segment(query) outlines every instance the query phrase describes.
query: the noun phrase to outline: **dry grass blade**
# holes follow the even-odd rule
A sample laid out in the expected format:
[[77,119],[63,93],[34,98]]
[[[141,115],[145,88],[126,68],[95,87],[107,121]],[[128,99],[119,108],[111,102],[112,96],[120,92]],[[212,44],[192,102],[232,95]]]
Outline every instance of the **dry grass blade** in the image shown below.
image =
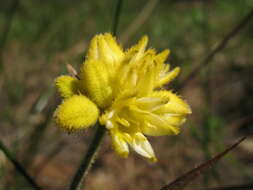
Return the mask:
[[20,2],[18,1],[20,0],[14,0],[11,5],[6,15],[5,21],[2,34],[1,33],[0,42],[0,73],[3,69],[3,57],[2,59],[4,48],[5,50],[6,43],[10,29],[11,30],[13,19],[19,7]]
[[183,190],[185,186],[189,184],[190,183],[201,174],[206,170],[208,169],[223,157],[237,146],[243,141],[247,138],[245,137],[244,137],[239,140],[239,141],[235,143],[231,146],[211,159],[188,172],[175,180],[169,184],[161,188],[160,190]]
[[31,186],[33,189],[37,190],[41,190],[41,188],[28,173],[26,170],[26,168],[21,165],[17,160],[16,158],[8,149],[3,143],[3,142],[0,141],[0,151],[3,151],[4,154],[14,166],[17,172],[19,172],[26,180]]
[[42,142],[42,138],[43,138],[47,128],[52,118],[53,113],[58,103],[55,97],[51,97],[48,101],[49,101],[46,108],[43,111],[43,112],[45,119],[43,120],[34,127],[34,129],[29,137],[28,143],[29,142],[30,142],[25,151],[24,152],[24,157],[23,162],[26,167],[29,168],[29,167],[33,161],[33,159],[37,152],[41,142]]
[[78,80],[79,78],[78,74],[75,68],[71,65],[70,64],[66,64],[67,69],[69,74],[73,77],[76,77]]
[[251,9],[247,15],[239,22],[239,24],[234,27],[222,40],[206,57],[202,62],[198,65],[181,81],[181,85],[179,85],[178,89],[181,89],[185,87],[188,82],[189,82],[200,73],[201,70],[211,62],[216,55],[218,53],[226,47],[230,40],[236,36],[243,28],[247,26],[249,22],[253,19],[253,9]]
[[144,7],[140,12],[139,14],[133,22],[126,27],[127,29],[120,37],[122,43],[125,44],[138,29],[142,27],[144,23],[145,23],[152,13],[152,12],[156,6],[159,0],[149,0]]

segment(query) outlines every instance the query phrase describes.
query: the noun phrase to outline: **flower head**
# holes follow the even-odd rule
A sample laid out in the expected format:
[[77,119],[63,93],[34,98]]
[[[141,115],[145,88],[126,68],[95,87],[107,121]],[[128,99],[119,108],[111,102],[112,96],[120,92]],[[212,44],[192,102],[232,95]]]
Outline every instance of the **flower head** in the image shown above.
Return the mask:
[[82,65],[80,71],[80,80],[69,76],[61,76],[56,79],[56,85],[63,100],[62,104],[57,108],[54,116],[57,124],[61,127],[69,131],[73,131],[83,129],[93,125],[98,119],[101,125],[107,128],[112,138],[113,149],[122,157],[128,157],[130,147],[136,152],[152,161],[156,160],[154,152],[146,136],[177,135],[180,130],[180,126],[185,120],[187,115],[191,113],[191,110],[187,103],[178,96],[170,91],[163,89],[163,85],[167,84],[177,76],[180,70],[178,67],[172,70],[165,62],[169,54],[168,50],[158,53],[153,49],[146,50],[148,39],[145,35],[135,46],[124,52],[116,41],[109,33],[101,35],[96,35],[91,41],[86,59]]

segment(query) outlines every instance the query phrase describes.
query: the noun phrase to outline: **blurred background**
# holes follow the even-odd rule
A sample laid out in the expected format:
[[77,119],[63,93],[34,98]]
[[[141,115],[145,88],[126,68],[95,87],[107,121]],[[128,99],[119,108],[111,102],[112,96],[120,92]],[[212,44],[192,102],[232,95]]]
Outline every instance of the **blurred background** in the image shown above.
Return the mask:
[[[148,0],[128,1],[124,0],[118,31],[118,41],[126,48],[137,42],[142,35],[147,34],[150,40],[149,47],[155,48],[159,51],[168,48],[172,51],[169,60],[172,68],[180,65],[182,71],[179,77],[167,87],[182,95],[191,106],[193,113],[182,127],[182,132],[177,136],[156,137],[150,139],[159,161],[156,165],[146,161],[135,153],[131,153],[128,159],[119,158],[111,148],[108,135],[102,146],[97,160],[89,174],[86,183],[86,188],[95,190],[104,189],[112,190],[157,189],[201,163],[209,159],[242,136],[248,135],[247,139],[242,144],[186,189],[193,190],[202,190],[215,187],[249,184],[253,182],[253,78],[253,19],[248,21],[235,36],[231,37],[225,48],[220,49],[212,60],[206,64],[188,80],[184,80],[213,50],[253,8],[253,0]],[[111,31],[114,10],[116,5],[116,0],[101,1],[97,0],[11,0],[7,1],[1,0],[0,7],[0,136],[1,140],[43,188],[49,190],[63,190],[68,189],[71,179],[85,152],[94,132],[93,128],[77,134],[67,134],[57,128],[52,120],[52,115],[59,101],[59,96],[55,93],[54,78],[59,75],[67,73],[66,64],[70,64],[77,69],[84,59],[88,43],[95,34]],[[0,151],[0,190],[28,190],[32,189],[4,155]]]

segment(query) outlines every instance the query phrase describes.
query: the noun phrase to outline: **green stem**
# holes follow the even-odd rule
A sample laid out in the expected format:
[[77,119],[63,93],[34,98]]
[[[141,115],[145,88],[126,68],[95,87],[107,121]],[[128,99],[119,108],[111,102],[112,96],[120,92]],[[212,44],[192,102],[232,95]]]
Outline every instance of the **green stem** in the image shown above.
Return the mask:
[[114,36],[117,36],[118,25],[120,16],[121,10],[123,4],[123,0],[118,0],[117,3],[114,16],[113,19],[112,32]]
[[80,165],[73,179],[72,183],[70,187],[70,190],[81,190],[83,185],[84,180],[86,176],[88,173],[89,169],[94,161],[95,159],[96,153],[97,153],[102,140],[106,130],[107,129],[103,126],[99,125],[99,123],[96,124],[97,128],[97,129],[92,141],[87,152]]
[[22,166],[21,165],[16,159],[12,153],[8,151],[7,147],[0,141],[0,148],[8,159],[12,162],[18,172],[23,176],[24,176],[24,177],[33,188],[37,190],[41,190],[41,189],[36,183],[33,179],[26,171],[24,167]]

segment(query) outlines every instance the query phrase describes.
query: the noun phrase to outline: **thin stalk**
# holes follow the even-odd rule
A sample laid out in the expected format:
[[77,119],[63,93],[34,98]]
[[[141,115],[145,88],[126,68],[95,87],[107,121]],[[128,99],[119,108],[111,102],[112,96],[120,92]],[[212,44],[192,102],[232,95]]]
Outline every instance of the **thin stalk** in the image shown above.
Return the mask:
[[30,168],[29,167],[33,161],[34,157],[37,153],[42,141],[43,136],[44,138],[45,133],[50,121],[51,121],[53,112],[54,112],[54,108],[55,108],[58,102],[53,97],[52,99],[49,97],[48,103],[46,107],[43,111],[43,113],[45,117],[45,119],[36,125],[29,138],[29,142],[30,142],[27,148],[24,153],[24,158],[23,162],[25,167],[28,168]]
[[12,163],[16,169],[27,181],[33,188],[33,189],[37,190],[41,190],[41,189],[33,179],[27,172],[23,166],[17,161],[15,157],[7,148],[0,140],[0,150],[2,150],[5,155]]
[[222,152],[216,155],[211,159],[203,163],[184,174],[179,177],[175,180],[173,181],[169,184],[161,188],[160,190],[182,190],[188,185],[195,179],[205,172],[215,164],[228,153],[232,151],[235,148],[243,141],[247,138],[245,137],[242,138],[231,146],[226,149]]
[[194,78],[199,74],[201,70],[207,66],[214,58],[217,54],[218,53],[224,49],[232,38],[234,38],[241,30],[247,26],[249,22],[253,19],[253,9],[251,9],[247,15],[226,35],[210,53],[206,56],[204,60],[191,71],[182,81],[180,86],[178,86],[178,89],[182,89],[184,87]]
[[140,10],[138,15],[135,18],[127,27],[125,27],[126,29],[122,35],[120,37],[122,43],[125,44],[131,37],[133,35],[139,30],[139,28],[143,26],[143,25],[149,18],[151,16],[159,1],[160,0],[150,0],[146,2],[145,5],[142,10]]
[[7,40],[9,33],[10,30],[12,25],[13,19],[18,9],[19,5],[19,0],[14,0],[11,5],[6,15],[2,35],[0,39],[0,72],[4,71],[3,70],[3,55],[4,49],[6,45]]
[[[86,154],[81,162],[81,163],[72,181],[70,188],[70,190],[81,190],[83,186],[83,183],[87,174],[88,174],[89,170],[94,162],[96,157],[96,153],[97,153],[103,138],[106,131],[106,129],[105,127],[100,125],[98,121],[96,125],[97,128],[95,134],[91,143]],[[113,19],[112,32],[115,37],[117,34],[118,25],[121,11],[123,2],[123,0],[118,0],[117,3],[114,16]]]
[[114,36],[117,36],[117,33],[119,21],[121,11],[123,3],[123,0],[118,0],[117,3],[116,10],[115,8],[115,13],[113,18],[112,33]]
[[102,126],[99,125],[99,123],[97,123],[97,128],[95,134],[87,152],[80,165],[73,179],[72,183],[70,187],[70,190],[81,190],[83,186],[83,183],[88,172],[92,164],[95,160],[96,154],[102,141],[104,135],[106,131],[106,128]]

